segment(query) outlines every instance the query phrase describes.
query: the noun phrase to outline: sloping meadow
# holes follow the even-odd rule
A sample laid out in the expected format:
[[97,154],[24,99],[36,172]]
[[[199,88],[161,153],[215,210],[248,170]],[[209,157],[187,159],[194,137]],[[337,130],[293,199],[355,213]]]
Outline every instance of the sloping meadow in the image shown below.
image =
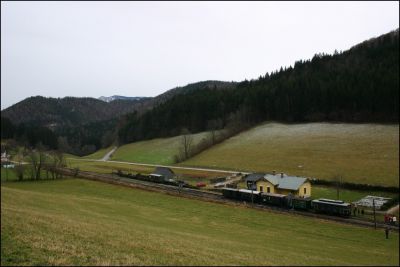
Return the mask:
[[182,198],[79,179],[61,179],[63,180],[18,183],[14,182],[2,183],[1,191],[1,265],[291,265],[399,265],[399,233],[390,233],[390,239],[385,239],[384,231],[336,223],[315,219],[255,210]]
[[246,171],[283,172],[293,175],[312,177],[322,179],[333,180],[337,176],[342,176],[342,181],[357,183],[390,186],[399,186],[399,125],[358,124],[340,123],[317,123],[295,124],[266,123],[233,137],[222,143],[184,162],[183,165],[192,166],[204,166],[233,169]]

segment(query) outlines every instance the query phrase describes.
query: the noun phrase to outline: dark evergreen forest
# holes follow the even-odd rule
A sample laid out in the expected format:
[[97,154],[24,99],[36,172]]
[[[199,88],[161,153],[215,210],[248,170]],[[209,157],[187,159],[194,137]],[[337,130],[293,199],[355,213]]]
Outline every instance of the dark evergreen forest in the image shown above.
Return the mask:
[[186,128],[193,133],[206,130],[217,121],[220,128],[224,128],[230,123],[253,124],[267,120],[274,120],[284,122],[301,122],[320,121],[398,123],[399,113],[399,34],[395,31],[362,43],[342,53],[335,52],[333,55],[317,54],[310,60],[295,62],[294,66],[261,76],[256,80],[240,82],[234,90],[219,90],[207,87],[184,94],[177,95],[141,116],[136,113],[126,115],[118,133],[119,139],[123,143],[152,138],[178,135],[182,128]]

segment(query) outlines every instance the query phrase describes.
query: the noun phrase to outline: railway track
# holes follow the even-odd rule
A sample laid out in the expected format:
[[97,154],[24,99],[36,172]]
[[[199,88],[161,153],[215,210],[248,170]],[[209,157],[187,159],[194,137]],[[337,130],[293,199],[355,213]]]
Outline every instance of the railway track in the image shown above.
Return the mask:
[[[355,219],[353,218],[345,218],[314,213],[281,208],[280,207],[268,206],[224,198],[221,193],[211,192],[207,191],[161,184],[117,176],[110,174],[103,174],[85,171],[77,171],[73,169],[65,168],[59,168],[57,171],[65,175],[88,179],[113,184],[150,191],[161,192],[172,195],[188,198],[193,198],[211,202],[215,202],[230,205],[243,206],[260,210],[268,210],[276,213],[297,215],[315,218],[362,226],[369,227],[375,227],[375,226],[374,222]],[[399,226],[388,225],[381,223],[377,223],[376,227],[383,229],[388,227],[392,230],[399,232]]]

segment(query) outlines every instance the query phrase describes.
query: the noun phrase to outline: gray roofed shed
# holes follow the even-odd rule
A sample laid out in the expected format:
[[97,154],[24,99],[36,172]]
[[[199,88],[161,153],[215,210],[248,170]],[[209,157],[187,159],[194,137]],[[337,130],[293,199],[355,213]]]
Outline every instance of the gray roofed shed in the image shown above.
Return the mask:
[[248,182],[255,182],[259,180],[264,178],[265,174],[263,173],[254,173],[247,175],[245,179],[247,183]]
[[151,174],[149,175],[159,176],[163,176],[165,180],[173,179],[175,176],[174,172],[169,168],[165,167],[156,167],[155,171]]

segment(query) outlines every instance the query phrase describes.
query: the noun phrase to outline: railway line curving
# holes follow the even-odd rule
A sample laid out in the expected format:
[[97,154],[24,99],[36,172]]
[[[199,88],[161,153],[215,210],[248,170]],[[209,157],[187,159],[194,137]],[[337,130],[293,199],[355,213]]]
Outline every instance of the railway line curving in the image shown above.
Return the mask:
[[[213,202],[231,205],[242,206],[259,210],[271,211],[276,213],[289,214],[311,217],[319,219],[334,221],[349,224],[370,227],[374,227],[374,222],[361,220],[352,218],[345,218],[307,212],[293,210],[289,210],[272,206],[267,206],[240,201],[225,198],[219,193],[187,188],[183,188],[175,186],[155,183],[129,178],[120,177],[110,174],[103,174],[85,171],[78,171],[68,168],[59,168],[57,171],[65,175],[73,176],[81,178],[130,187],[150,191],[162,192],[168,194],[182,197],[199,199],[205,201]],[[392,230],[399,232],[399,226],[388,225],[381,223],[376,223],[377,228],[385,228],[387,227]]]

